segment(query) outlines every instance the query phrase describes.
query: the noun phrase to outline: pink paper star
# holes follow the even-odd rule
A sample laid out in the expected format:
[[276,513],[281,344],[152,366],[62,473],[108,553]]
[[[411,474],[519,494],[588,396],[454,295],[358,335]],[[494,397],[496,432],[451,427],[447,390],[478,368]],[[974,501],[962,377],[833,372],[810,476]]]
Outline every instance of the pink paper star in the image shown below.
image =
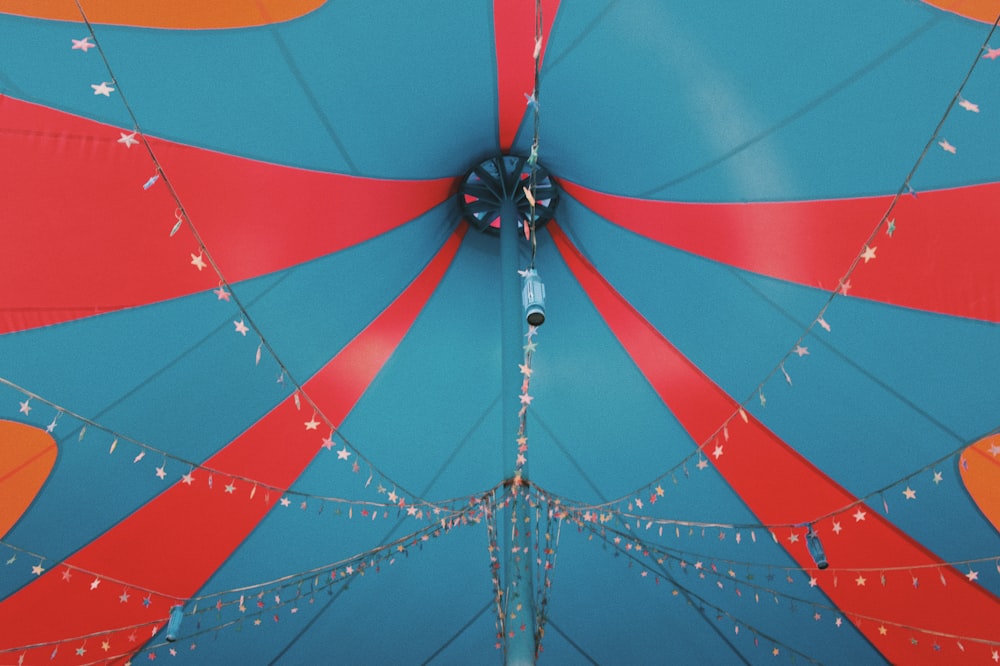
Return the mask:
[[905,490],[901,492],[907,500],[916,499],[916,491],[907,486]]
[[963,98],[959,103],[960,106],[968,111],[978,113],[979,109],[978,105],[968,100]]
[[938,145],[945,151],[952,154],[956,154],[957,150],[956,147],[951,144],[946,140],[938,141]]
[[238,320],[233,322],[235,326],[235,331],[239,333],[245,337],[249,330],[245,324],[243,319]]
[[85,53],[91,48],[95,47],[97,45],[89,41],[91,37],[86,37],[79,40],[71,39],[72,45],[72,50],[80,50]]
[[221,286],[214,290],[213,290],[219,300],[228,301],[230,300],[230,293],[225,290],[222,286]]
[[982,58],[994,60],[1000,57],[1000,48],[995,49],[993,48],[987,48],[987,53],[983,54]]

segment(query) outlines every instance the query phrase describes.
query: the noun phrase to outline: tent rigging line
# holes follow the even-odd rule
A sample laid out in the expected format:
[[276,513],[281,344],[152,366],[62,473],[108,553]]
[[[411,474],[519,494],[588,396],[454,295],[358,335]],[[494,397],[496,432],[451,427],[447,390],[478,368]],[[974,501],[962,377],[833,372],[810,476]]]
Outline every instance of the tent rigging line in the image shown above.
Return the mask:
[[[795,349],[808,337],[816,326],[825,324],[823,317],[835,298],[839,297],[841,286],[849,280],[862,258],[862,253],[858,252],[837,287],[832,290],[817,316],[804,330],[792,346],[738,406],[737,411],[733,413],[712,433],[689,454],[668,470],[629,493],[604,504],[611,504],[626,501],[629,496],[636,494],[671,475],[696,456],[701,456],[712,442],[726,431],[729,424],[742,415],[755,398],[763,395],[763,387],[784,368],[784,364],[795,353]],[[898,189],[886,211],[875,226],[862,248],[869,246],[886,225],[888,219],[902,195],[911,191],[910,182],[934,142],[956,103],[961,99],[962,93],[972,74],[978,65],[982,52],[986,49],[1000,22],[1000,14],[998,14],[971,64],[924,147],[901,185]],[[860,504],[863,500],[859,499],[848,507]],[[877,491],[865,497],[877,495],[881,491]],[[956,452],[952,452],[941,459],[946,459]],[[910,478],[916,474],[904,478]]]
[[81,5],[79,0],[73,0],[79,13],[117,90],[137,134],[151,159],[157,175],[163,182],[178,209],[178,224],[185,223],[208,263],[219,278],[221,287],[228,289],[233,302],[240,311],[246,322],[260,339],[260,347],[265,348],[280,368],[282,377],[287,376],[295,389],[296,406],[299,404],[299,395],[303,396],[305,401],[331,429],[331,440],[334,433],[365,462],[383,478],[393,484],[407,495],[418,499],[425,503],[424,499],[394,481],[380,469],[354,445],[350,443],[334,424],[312,400],[300,383],[296,380],[251,316],[248,310],[224,276],[186,210],[179,196],[157,158],[147,137],[140,127],[138,120],[121,87],[90,21]]

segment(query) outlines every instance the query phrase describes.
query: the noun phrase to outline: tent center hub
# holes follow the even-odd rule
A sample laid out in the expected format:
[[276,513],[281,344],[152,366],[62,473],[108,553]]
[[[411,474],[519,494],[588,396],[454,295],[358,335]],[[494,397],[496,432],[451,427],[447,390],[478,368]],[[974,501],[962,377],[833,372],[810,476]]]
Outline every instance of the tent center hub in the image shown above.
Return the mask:
[[534,223],[536,230],[552,219],[559,197],[559,190],[545,168],[536,162],[532,164],[529,158],[511,155],[501,155],[486,160],[475,167],[465,176],[459,188],[458,195],[464,218],[474,227],[482,231],[498,234],[501,223],[501,204],[511,200],[516,207],[518,228],[525,229],[529,227],[532,214],[532,199],[534,199]]

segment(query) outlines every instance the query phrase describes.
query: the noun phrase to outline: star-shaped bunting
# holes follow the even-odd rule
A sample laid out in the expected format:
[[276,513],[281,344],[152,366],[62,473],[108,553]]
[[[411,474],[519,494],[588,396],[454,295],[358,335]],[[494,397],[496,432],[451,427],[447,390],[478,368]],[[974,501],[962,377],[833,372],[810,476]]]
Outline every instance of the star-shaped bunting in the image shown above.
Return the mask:
[[117,142],[123,144],[126,148],[130,148],[131,146],[140,143],[136,138],[136,132],[129,133],[121,132],[120,133],[121,138],[117,140]]
[[97,45],[89,41],[90,37],[89,36],[79,40],[75,39],[71,39],[72,45],[71,50],[80,50],[85,53],[91,48]]
[[243,318],[238,321],[234,321],[235,331],[239,333],[245,337],[250,329],[245,324]]
[[110,93],[114,91],[115,89],[105,82],[101,82],[100,84],[91,84],[91,87],[94,91],[94,95],[102,95],[106,97],[110,97]]
[[971,112],[979,113],[979,109],[978,105],[968,100],[963,98],[959,103],[961,107]]

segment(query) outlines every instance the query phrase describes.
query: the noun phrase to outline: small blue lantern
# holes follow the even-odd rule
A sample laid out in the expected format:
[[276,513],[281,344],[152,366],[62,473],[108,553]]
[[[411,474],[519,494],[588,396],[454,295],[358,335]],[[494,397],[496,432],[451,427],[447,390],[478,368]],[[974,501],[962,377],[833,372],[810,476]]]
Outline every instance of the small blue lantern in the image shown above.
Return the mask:
[[818,569],[822,570],[827,568],[828,564],[822,544],[817,534],[810,524],[806,536],[806,541],[808,549]]
[[527,322],[531,326],[540,326],[545,320],[545,288],[536,270],[532,268],[523,272],[522,295],[522,301]]

